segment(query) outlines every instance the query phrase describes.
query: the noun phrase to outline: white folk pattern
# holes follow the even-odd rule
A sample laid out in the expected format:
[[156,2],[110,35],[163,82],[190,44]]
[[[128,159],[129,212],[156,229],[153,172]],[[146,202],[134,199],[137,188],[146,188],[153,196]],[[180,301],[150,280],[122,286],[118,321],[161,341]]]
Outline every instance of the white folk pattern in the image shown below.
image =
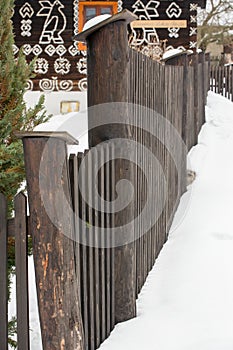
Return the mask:
[[79,80],[78,85],[79,90],[82,91],[86,91],[87,89],[87,78],[82,78],[84,79]]
[[[39,41],[40,44],[49,44],[52,42],[55,44],[63,44],[64,41],[61,35],[65,29],[67,24],[67,20],[65,15],[62,10],[65,6],[59,0],[55,0],[53,3],[47,0],[40,0],[41,9],[38,11],[37,16],[44,16],[45,20],[42,31]],[[57,14],[59,11],[59,17]]]
[[166,8],[166,13],[169,18],[179,18],[181,16],[182,12],[182,10],[177,3],[173,2],[168,6],[167,10]]
[[71,91],[73,88],[73,82],[70,80],[64,80],[58,81],[57,77],[52,77],[52,79],[43,79],[39,81],[39,86],[41,90],[45,92],[60,91]]
[[19,13],[20,14],[22,18],[27,18],[25,17],[31,18],[33,16],[34,12],[34,10],[31,5],[27,2],[20,8]]
[[82,59],[81,57],[77,63],[77,68],[79,73],[82,74],[87,74],[87,59],[86,57],[82,57]]
[[168,34],[170,38],[175,37],[173,38],[178,38],[179,36],[179,32],[180,28],[168,28],[168,30],[169,34]]
[[30,25],[32,25],[32,21],[29,19],[22,19],[21,22],[21,28],[20,26],[21,32],[21,36],[22,36],[26,37],[24,36],[30,37],[31,35],[32,26]]
[[70,63],[68,59],[60,57],[61,58],[56,59],[54,63],[54,69],[57,74],[60,74],[64,75],[69,73],[70,71],[71,64]]
[[36,59],[35,63],[34,72],[38,74],[45,74],[47,73],[49,68],[49,64],[47,60],[44,58],[39,58],[37,59]]
[[198,4],[192,3],[190,3],[190,12],[195,11],[197,11],[198,7]]
[[197,34],[197,27],[190,27],[189,37],[190,36],[192,36]]

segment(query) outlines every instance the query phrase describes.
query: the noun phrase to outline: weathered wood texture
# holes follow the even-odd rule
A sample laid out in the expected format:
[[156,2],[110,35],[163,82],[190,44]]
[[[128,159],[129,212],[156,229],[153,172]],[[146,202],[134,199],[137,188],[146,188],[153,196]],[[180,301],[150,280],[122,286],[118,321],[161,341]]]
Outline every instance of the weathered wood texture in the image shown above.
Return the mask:
[[27,184],[29,198],[31,231],[32,235],[38,300],[43,345],[43,349],[78,349],[83,350],[83,332],[81,315],[79,305],[77,270],[75,269],[74,248],[73,242],[74,234],[74,220],[71,209],[72,205],[70,194],[66,146],[65,140],[54,137],[35,137],[23,137]]
[[16,291],[17,299],[16,297],[17,313],[17,332],[18,350],[29,350],[29,310],[28,287],[28,245],[27,247],[28,240],[27,217],[27,199],[23,193],[19,193],[15,198],[14,205],[15,213],[15,217],[14,221],[15,225],[15,253],[16,275]]
[[233,65],[228,65],[230,66],[211,66],[210,73],[210,90],[223,96],[227,98],[232,101],[233,101]]
[[[127,25],[126,21],[118,21],[109,24],[87,37],[88,57],[88,81],[90,84],[88,90],[88,100],[89,112],[88,116],[89,134],[89,143],[90,147],[94,147],[99,143],[110,139],[121,138],[131,139],[132,129],[130,126],[130,115],[127,110],[128,108],[127,104],[118,104],[114,102],[127,102],[128,98],[129,53],[128,44]],[[116,322],[124,321],[135,316],[136,312],[135,285],[135,254],[134,243],[129,243],[115,248],[115,316]],[[132,164],[124,159],[118,159],[115,164],[115,179],[116,183],[122,179],[127,179],[133,183],[134,177]],[[115,225],[119,227],[124,226],[126,222],[132,221],[134,214],[133,209],[133,205],[128,205],[124,210],[115,214]],[[112,120],[118,120],[118,124],[112,123],[108,123],[103,127],[102,123],[107,121],[106,114],[103,120],[103,110],[94,107],[106,103],[112,103],[109,109]],[[134,227],[132,222],[130,230],[133,236]],[[128,232],[122,232],[123,235],[127,236]],[[108,53],[103,56],[103,52]],[[102,68],[107,66],[107,70]]]

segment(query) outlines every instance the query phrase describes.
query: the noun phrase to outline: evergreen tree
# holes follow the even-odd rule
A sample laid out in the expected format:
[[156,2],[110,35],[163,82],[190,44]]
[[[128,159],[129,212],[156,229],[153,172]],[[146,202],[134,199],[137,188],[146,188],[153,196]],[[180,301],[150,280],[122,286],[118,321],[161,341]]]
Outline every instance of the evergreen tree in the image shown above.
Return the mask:
[[15,136],[15,132],[32,130],[33,127],[46,120],[43,104],[45,98],[41,97],[35,108],[27,110],[23,97],[26,90],[27,82],[33,75],[33,63],[27,64],[24,54],[20,51],[17,58],[14,57],[13,50],[14,38],[11,18],[13,13],[14,0],[1,0],[0,3],[0,191],[7,197],[9,204],[9,213],[12,208],[12,200],[24,178],[24,167],[22,141]]

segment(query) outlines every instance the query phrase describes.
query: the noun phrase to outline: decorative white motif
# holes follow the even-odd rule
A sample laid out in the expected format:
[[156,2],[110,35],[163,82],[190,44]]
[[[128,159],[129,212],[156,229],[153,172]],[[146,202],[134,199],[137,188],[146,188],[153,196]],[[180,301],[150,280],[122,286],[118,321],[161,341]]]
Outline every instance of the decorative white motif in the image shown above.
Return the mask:
[[136,46],[140,46],[145,43],[149,45],[155,45],[159,42],[159,38],[156,30],[154,29],[156,28],[149,29],[151,28],[142,28],[142,37],[139,38],[136,31],[133,28],[132,32],[133,34],[133,38],[131,44],[131,45]]
[[67,51],[67,50],[64,45],[60,45],[56,48],[56,52],[59,56],[63,56]]
[[173,2],[172,2],[166,10],[167,16],[170,18],[174,18],[172,17],[179,18],[182,13],[182,10],[177,3]]
[[71,91],[73,88],[73,82],[70,80],[61,80],[59,83],[59,90],[64,91]]
[[79,55],[80,51],[78,49],[77,45],[73,44],[75,45],[71,45],[68,49],[69,52],[72,56]]
[[70,80],[63,80],[59,82],[57,79],[57,77],[52,77],[52,79],[43,79],[39,81],[39,86],[42,91],[49,92],[56,90],[59,91],[71,91],[73,88],[73,82]]
[[54,69],[57,74],[61,74],[64,75],[69,73],[71,64],[70,63],[68,59],[60,57],[61,58],[56,59],[54,63]]
[[190,41],[189,46],[191,48],[196,48],[197,46],[197,42],[195,41]]
[[19,49],[14,43],[13,45],[13,54],[16,55],[18,53]]
[[143,54],[154,59],[159,60],[161,59],[163,54],[163,50],[161,46],[159,44],[157,45],[150,46],[146,46],[141,50],[140,50],[142,54]]
[[84,79],[79,80],[78,85],[79,90],[82,91],[86,91],[87,89],[87,78],[82,78]]
[[190,12],[193,11],[197,11],[198,7],[198,4],[194,3],[190,3]]
[[82,59],[81,57],[77,63],[77,68],[79,73],[82,74],[87,74],[87,61],[86,57],[83,57]]
[[79,0],[74,0],[73,5],[73,13],[74,29],[74,35],[77,35],[78,34],[79,22]]
[[63,12],[64,5],[58,0],[54,0],[53,3],[47,0],[40,0],[41,9],[38,11],[37,16],[42,16],[46,17],[42,31],[39,41],[40,44],[49,44],[52,42],[56,44],[63,44],[64,41],[61,35],[65,29],[67,22],[66,17]]
[[20,8],[19,13],[21,16],[21,17],[25,18],[26,17],[31,18],[33,16],[34,12],[34,11],[31,5],[27,2]]
[[56,52],[56,48],[51,44],[47,46],[46,47],[44,51],[44,52],[50,56],[50,57],[54,55]]
[[151,19],[159,17],[159,13],[158,13],[157,9],[160,4],[160,2],[159,1],[151,0],[145,5],[141,0],[137,0],[132,6],[133,10],[134,8],[133,14],[134,12],[137,16],[138,14],[139,19]]
[[37,44],[33,47],[32,51],[35,56],[39,56],[42,52],[43,51],[41,47],[39,47],[41,46]]
[[196,23],[197,21],[197,16],[195,15],[191,15],[190,18],[190,22],[192,23]]
[[29,55],[31,53],[32,49],[31,45],[29,44],[24,44],[23,47],[23,51],[25,55]]
[[179,32],[180,28],[168,28],[169,33],[169,37],[172,38],[172,37],[177,38],[179,37]]
[[121,5],[123,5],[123,1],[122,0],[118,0],[118,12],[121,12],[123,10],[123,6]]
[[49,68],[49,64],[47,60],[43,58],[38,58],[35,62],[34,72],[38,74],[45,74],[47,73]]
[[21,20],[21,25],[20,30],[21,28],[21,36],[26,36],[30,37],[31,36],[31,32],[32,26],[31,28],[32,21],[30,19],[24,20],[25,19]]
[[190,27],[189,37],[190,36],[197,35],[197,27]]
[[33,89],[33,81],[31,80],[29,80],[27,81],[26,90],[28,90],[32,91]]

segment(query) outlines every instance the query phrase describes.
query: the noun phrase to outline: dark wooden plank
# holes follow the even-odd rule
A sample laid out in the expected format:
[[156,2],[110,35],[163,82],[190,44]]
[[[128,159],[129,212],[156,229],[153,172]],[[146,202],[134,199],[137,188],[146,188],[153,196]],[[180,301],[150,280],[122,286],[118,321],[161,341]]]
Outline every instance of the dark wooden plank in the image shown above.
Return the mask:
[[4,195],[0,193],[0,254],[1,258],[0,271],[0,311],[1,309],[0,316],[0,335],[1,345],[2,349],[8,349],[8,304],[7,281],[7,203]]
[[[88,259],[87,263],[88,267],[87,269],[88,277],[87,275],[88,289],[88,304],[89,308],[88,313],[89,335],[89,350],[96,350],[95,339],[95,315],[94,310],[95,312],[94,303],[94,247],[93,249],[94,243],[94,225],[93,210],[90,204],[88,206],[88,227],[87,231],[88,243],[87,249]],[[88,161],[86,162],[87,168],[87,174],[86,189],[87,193],[88,203],[92,202],[93,190],[93,182],[92,163],[94,160],[91,151],[88,156]],[[85,152],[86,157],[88,152]]]
[[[105,252],[106,254],[105,241],[105,237],[101,235],[100,261],[100,297],[101,319],[101,339],[102,343],[107,336],[106,319],[106,276],[105,265],[106,257]],[[100,187],[100,195],[103,201],[104,199],[105,182],[104,161],[104,149],[105,148],[101,147],[98,150],[99,154],[99,158],[101,166],[100,171],[99,185]],[[104,202],[101,202],[100,211],[101,209],[100,216],[100,225],[102,229],[105,227],[105,207],[103,203]]]
[[[100,247],[99,224],[100,224],[99,213],[97,209],[94,209],[93,212],[94,236],[95,240],[94,255],[93,257],[94,261],[94,296],[95,318],[95,340],[96,348],[100,347],[101,342],[100,329],[100,310],[101,306],[100,293],[100,260],[99,262]],[[98,200],[97,196],[98,186],[98,176],[94,177],[93,178],[92,193],[94,205],[95,208],[98,208]],[[93,175],[98,165],[98,153],[95,147],[92,150],[93,153],[92,170]]]
[[[85,338],[84,346],[86,350],[89,350],[89,338],[88,315],[88,297],[87,274],[87,248],[85,240],[87,227],[86,226],[86,204],[80,193],[80,207],[82,222],[81,227],[82,243],[80,249],[80,263],[81,295],[81,299],[82,315],[84,331],[84,340]],[[80,169],[81,163],[84,158],[84,153],[78,153],[78,169]],[[82,180],[82,188],[85,189],[85,176]]]
[[[111,330],[114,328],[115,324],[115,243],[114,236],[115,235],[111,234],[111,243],[112,247],[110,253],[111,272],[110,276],[111,280]],[[111,228],[115,227],[115,223],[114,219],[115,219],[114,213],[115,213],[114,207],[115,193],[115,160],[114,145],[110,145],[110,153],[112,160],[110,164],[110,181],[111,195],[110,200],[111,198],[111,212],[112,210],[111,219]]]
[[[111,236],[110,221],[110,215],[107,210],[105,210],[106,220],[106,235],[107,233],[106,242],[105,266],[106,280],[106,329],[107,337],[110,333],[111,329],[111,285],[110,287],[111,279],[110,275],[111,273],[110,267],[111,261],[110,262],[111,243],[111,239],[110,234]],[[108,160],[109,159],[110,153],[109,144],[105,144],[104,147],[105,169],[105,199],[107,208],[105,209],[109,208],[110,200],[111,196],[110,191],[110,164]]]
[[14,202],[15,218],[15,252],[16,274],[16,289],[17,321],[17,340],[18,350],[29,350],[30,346],[29,339],[29,310],[28,287],[28,259],[27,254],[28,246],[27,223],[26,219],[27,217],[27,198],[23,193],[19,193],[15,198]]

